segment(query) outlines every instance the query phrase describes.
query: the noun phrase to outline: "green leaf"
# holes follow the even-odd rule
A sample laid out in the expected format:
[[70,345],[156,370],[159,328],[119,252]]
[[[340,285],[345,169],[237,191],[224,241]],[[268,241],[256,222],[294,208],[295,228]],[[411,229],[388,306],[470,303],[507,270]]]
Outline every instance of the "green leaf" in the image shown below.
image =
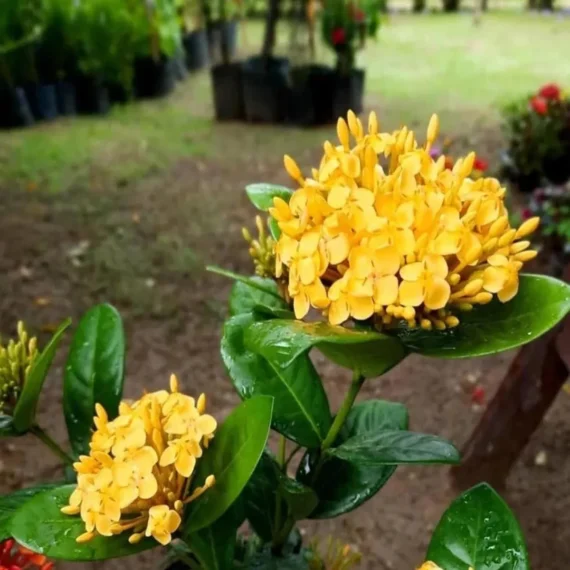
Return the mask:
[[280,472],[279,475],[279,492],[287,504],[290,512],[296,520],[300,520],[309,516],[317,506],[318,502],[318,498],[315,492],[310,488]]
[[[296,477],[302,482],[313,487],[318,492],[319,504],[311,514],[311,518],[332,518],[353,510],[375,495],[384,485],[396,470],[395,466],[381,466],[364,465],[359,462],[348,462],[329,456],[324,458],[322,467],[315,478],[313,474],[315,458],[307,454],[302,460]],[[353,406],[335,444],[340,445],[354,436],[385,430],[405,430],[408,426],[408,416],[406,408],[400,404],[376,400],[370,400]],[[334,477],[329,476],[334,472]]]
[[257,276],[248,277],[217,266],[206,266],[207,271],[220,275],[249,286],[262,292],[275,296],[278,300],[283,300],[276,289],[273,285],[269,286],[265,283],[261,283],[257,280]]
[[309,565],[310,555],[308,552],[304,551],[296,554],[292,554],[282,558],[274,557],[269,550],[257,554],[248,561],[244,567],[247,570],[310,570],[311,566]]
[[354,330],[321,322],[317,323],[310,323],[294,320],[275,319],[270,321],[258,323],[250,326],[246,334],[246,344],[250,349],[282,367],[287,367],[300,355],[315,346],[336,364],[355,370],[367,377],[380,376],[399,363],[407,354],[402,344],[397,338],[371,331]]
[[13,424],[13,417],[4,414],[0,414],[0,437],[8,437],[25,435],[17,432]]
[[229,375],[239,395],[244,399],[259,395],[266,395],[274,397],[274,403],[272,427],[290,439],[306,447],[319,447],[325,437],[332,422],[328,400],[320,378],[307,354],[301,354],[284,368],[245,347],[244,336],[250,325],[260,320],[260,316],[249,313],[236,316],[225,322],[221,347],[221,355]]
[[277,221],[273,218],[270,217],[268,221],[268,225],[271,235],[272,236],[274,240],[278,240],[281,234],[281,230],[279,226]]
[[232,570],[234,566],[234,560],[236,545],[237,531],[243,520],[237,500],[221,518],[210,525],[188,536],[187,541],[192,551],[201,564],[204,570]]
[[443,515],[433,535],[426,557],[446,570],[467,570],[472,567],[478,570],[529,570],[530,568],[524,537],[515,516],[500,496],[488,485],[483,483],[467,491],[453,502]]
[[85,531],[85,525],[79,516],[65,515],[59,510],[68,504],[70,494],[75,489],[75,485],[65,485],[42,492],[23,504],[13,515],[9,529],[10,533],[17,542],[37,553],[43,554],[50,558],[72,561],[87,561],[104,560],[134,554],[159,545],[154,539],[145,539],[134,546],[127,541],[131,533],[126,532],[110,537],[97,536],[88,542],[80,544],[76,542],[76,538]]
[[71,323],[71,319],[67,319],[58,328],[47,345],[41,353],[36,359],[27,377],[13,414],[13,425],[16,431],[20,433],[25,433],[32,427],[35,421],[36,410],[42,387],[58,347],[65,331]]
[[259,210],[266,211],[273,206],[273,197],[279,197],[288,203],[293,193],[292,190],[284,186],[274,184],[262,183],[256,183],[246,186],[246,193],[254,206]]
[[[235,315],[252,312],[254,309],[262,307],[281,310],[288,311],[289,307],[285,300],[280,298],[277,283],[272,279],[255,276],[250,278],[250,283],[246,283],[239,281],[232,287],[229,301],[230,315]],[[259,288],[251,286],[251,282],[258,284]]]
[[250,478],[263,452],[269,433],[274,399],[264,396],[257,396],[244,402],[232,412],[217,431],[214,439],[199,462],[193,480],[194,486],[202,485],[208,476],[213,474],[216,479],[215,485],[204,493],[201,497],[189,505],[186,513],[183,531],[185,535],[200,530],[220,518],[238,497]]
[[425,331],[421,329],[408,329],[403,326],[395,332],[410,351],[441,358],[459,358],[479,356],[497,353],[524,345],[545,333],[552,328],[570,312],[570,286],[551,277],[540,275],[521,275],[519,292],[510,302],[502,304],[496,299],[487,305],[475,307],[472,311],[459,314],[460,323],[457,327],[443,331]]
[[275,460],[269,452],[265,451],[259,461],[252,476],[244,490],[244,504],[246,517],[255,533],[265,542],[270,542],[274,536],[275,530],[276,493],[278,486],[278,480],[277,476],[278,466]]
[[39,493],[57,486],[52,484],[46,484],[35,487],[19,490],[7,495],[0,496],[0,543],[6,539],[11,538],[10,529],[10,525],[13,514],[26,502]]
[[450,443],[436,436],[396,430],[384,430],[377,432],[370,432],[353,436],[337,447],[327,450],[327,454],[353,463],[359,462],[363,465],[379,466],[384,465],[415,464],[455,464],[460,462],[460,455],[456,448]]
[[104,304],[93,307],[83,316],[73,337],[66,365],[63,390],[63,401],[64,413],[72,449],[76,455],[88,453],[95,411],[95,404],[99,403],[104,407],[110,419],[116,416],[122,395],[125,370],[125,341],[122,320],[116,309],[109,305]]

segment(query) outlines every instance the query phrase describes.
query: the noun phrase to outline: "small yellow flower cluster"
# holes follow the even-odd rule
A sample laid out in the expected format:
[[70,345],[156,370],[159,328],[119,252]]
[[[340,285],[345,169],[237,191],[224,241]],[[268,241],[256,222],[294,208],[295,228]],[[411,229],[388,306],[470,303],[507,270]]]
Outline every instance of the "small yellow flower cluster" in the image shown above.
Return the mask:
[[[430,561],[426,561],[418,570],[442,570],[439,566],[434,563]],[[473,568],[468,569],[473,570]]]
[[18,338],[17,342],[11,339],[6,347],[0,345],[0,413],[11,413],[15,407],[25,381],[38,354],[37,345],[37,339],[34,337],[30,338],[25,328],[24,324],[20,321],[17,326]]
[[311,549],[314,555],[309,562],[309,568],[312,570],[348,570],[358,565],[362,558],[360,553],[356,551],[349,545],[329,537],[326,543],[326,548],[318,542],[320,541],[313,541],[311,545]]
[[109,536],[127,531],[133,532],[128,541],[135,544],[144,536],[152,536],[163,545],[168,544],[181,523],[181,513],[184,505],[194,500],[215,483],[214,475],[208,476],[204,484],[187,497],[189,484],[197,461],[213,437],[217,424],[212,416],[204,414],[206,403],[205,396],[201,395],[197,402],[192,398],[179,392],[177,379],[173,374],[170,380],[171,394],[164,390],[146,394],[133,404],[121,403],[118,417],[110,422],[103,406],[96,405],[95,430],[90,444],[91,450],[89,456],[83,456],[73,465],[78,475],[78,483],[69,500],[69,505],[61,510],[66,514],[73,515],[80,514],[87,531],[76,539],[83,543],[98,535]]
[[[494,178],[471,179],[475,153],[456,161],[451,169],[445,167],[445,157],[432,159],[429,152],[440,128],[437,115],[430,119],[425,147],[418,146],[413,132],[406,127],[391,133],[380,133],[376,113],[370,114],[367,134],[355,113],[349,112],[347,121],[339,119],[337,129],[340,145],[336,146],[327,141],[319,168],[313,169],[311,178],[305,178],[292,158],[285,156],[285,169],[299,186],[288,203],[276,197],[270,214],[278,223],[282,233],[276,245],[276,278],[286,275],[297,319],[303,319],[311,307],[323,310],[332,324],[340,324],[350,319],[365,320],[377,314],[384,327],[402,319],[412,327],[419,325],[425,329],[454,327],[460,322],[452,312],[472,309],[473,305],[489,303],[495,294],[503,303],[512,299],[518,291],[518,275],[523,263],[535,257],[525,237],[536,229],[539,218],[528,219],[519,229],[511,229],[504,201],[506,189]],[[356,140],[351,148],[350,136]]]
[[262,277],[273,277],[275,264],[275,243],[272,237],[268,235],[265,229],[264,224],[260,216],[256,216],[255,222],[258,232],[258,236],[255,240],[247,228],[242,228],[242,235],[250,247],[249,252],[254,264],[256,274]]

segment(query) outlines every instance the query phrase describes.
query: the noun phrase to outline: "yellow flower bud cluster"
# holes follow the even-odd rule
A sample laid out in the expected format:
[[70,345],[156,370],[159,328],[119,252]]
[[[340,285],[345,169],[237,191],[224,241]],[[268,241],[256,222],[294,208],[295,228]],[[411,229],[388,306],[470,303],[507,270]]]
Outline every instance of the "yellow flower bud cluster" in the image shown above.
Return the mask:
[[242,234],[244,238],[249,245],[249,252],[254,264],[256,274],[262,277],[273,277],[275,264],[275,243],[272,237],[268,235],[263,222],[260,216],[256,216],[255,222],[258,233],[258,237],[254,239],[247,228],[242,228]]
[[[442,570],[438,565],[430,561],[426,561],[418,570]],[[469,570],[473,570],[471,567]]]
[[310,570],[348,570],[358,565],[362,558],[360,553],[356,551],[349,545],[329,537],[324,546],[317,541],[312,541],[311,548],[313,555],[309,562],[309,566]]
[[0,345],[0,413],[12,413],[20,394],[25,381],[38,354],[37,345],[37,339],[34,337],[30,338],[25,328],[24,324],[20,321],[17,326],[18,338],[17,342],[11,339],[6,347]]
[[181,515],[184,505],[194,500],[216,483],[213,475],[208,476],[203,485],[188,495],[189,484],[198,460],[214,435],[217,424],[213,417],[204,413],[206,404],[205,396],[201,395],[197,402],[192,398],[179,392],[177,379],[173,374],[170,381],[171,393],[164,390],[146,394],[134,403],[121,402],[118,417],[110,421],[102,406],[96,404],[95,431],[92,437],[89,456],[81,456],[79,461],[73,465],[78,475],[77,487],[70,496],[69,505],[61,510],[67,515],[80,515],[85,524],[85,532],[77,538],[77,542],[85,542],[97,535],[110,536],[127,531],[132,532],[128,542],[136,543],[144,536],[153,537],[162,545],[168,544],[181,523]]
[[285,156],[285,168],[298,185],[288,204],[276,196],[270,214],[277,221],[282,233],[275,247],[276,261],[275,276],[288,278],[288,293],[293,300],[296,317],[302,320],[312,307],[322,310],[332,324],[341,324],[349,319],[364,320],[374,317],[385,327],[404,319],[412,327],[444,329],[458,325],[457,310],[471,310],[474,305],[489,303],[496,294],[501,302],[510,301],[518,291],[518,275],[523,263],[536,256],[524,238],[536,229],[539,219],[533,217],[517,229],[511,229],[504,201],[506,189],[494,178],[471,179],[475,153],[457,160],[451,169],[445,166],[445,157],[434,160],[429,153],[440,128],[435,114],[429,122],[426,145],[419,146],[413,132],[404,127],[391,133],[381,133],[375,113],[370,114],[367,133],[355,113],[349,112],[347,121],[339,119],[337,129],[340,145],[324,142],[324,154],[318,169],[313,169],[311,177],[305,178],[292,158]]

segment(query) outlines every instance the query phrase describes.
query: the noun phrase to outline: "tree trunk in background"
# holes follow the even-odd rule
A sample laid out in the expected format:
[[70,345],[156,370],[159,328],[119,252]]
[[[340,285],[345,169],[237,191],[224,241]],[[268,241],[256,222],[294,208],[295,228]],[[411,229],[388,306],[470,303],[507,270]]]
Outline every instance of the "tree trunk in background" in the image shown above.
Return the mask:
[[537,8],[537,0],[527,0],[527,9],[529,10],[533,10]]
[[481,5],[480,3],[481,9],[481,11],[487,11],[488,9],[488,0],[481,0]]
[[542,10],[554,11],[554,0],[539,0],[539,8]]
[[422,12],[425,10],[426,6],[426,0],[413,0],[413,12],[418,13]]
[[460,4],[460,0],[443,0],[443,8],[445,12],[457,12],[459,9]]
[[272,57],[276,39],[276,31],[279,15],[280,0],[270,0],[266,23],[262,54],[266,58]]

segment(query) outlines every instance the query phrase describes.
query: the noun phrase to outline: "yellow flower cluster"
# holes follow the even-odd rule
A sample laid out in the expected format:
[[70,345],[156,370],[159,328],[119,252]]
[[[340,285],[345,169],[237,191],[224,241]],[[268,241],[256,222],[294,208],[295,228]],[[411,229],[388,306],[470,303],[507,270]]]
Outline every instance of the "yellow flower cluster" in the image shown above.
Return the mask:
[[37,341],[35,337],[30,338],[25,328],[24,324],[20,321],[17,326],[18,338],[17,342],[11,339],[5,347],[0,345],[0,413],[12,413],[19,397],[25,381],[38,354]]
[[[425,329],[455,327],[459,322],[454,310],[471,310],[473,305],[489,303],[495,294],[503,302],[510,301],[518,291],[518,275],[523,263],[535,257],[537,252],[527,249],[531,243],[523,239],[537,228],[539,218],[528,219],[518,230],[510,227],[504,200],[506,189],[494,178],[471,179],[475,153],[456,161],[451,169],[445,167],[445,157],[432,159],[429,152],[440,128],[437,116],[430,118],[425,147],[419,146],[412,131],[405,127],[391,133],[381,133],[375,113],[370,114],[367,134],[355,113],[349,112],[347,121],[339,119],[337,129],[340,145],[336,146],[327,141],[319,168],[312,170],[312,177],[305,178],[292,158],[285,156],[285,168],[298,185],[289,202],[276,197],[270,214],[278,223],[282,233],[276,245],[276,277],[287,276],[288,292],[293,300],[296,318],[303,319],[311,307],[323,310],[332,324],[340,324],[350,319],[365,320],[377,314],[385,327],[402,318],[412,327],[419,325]],[[356,143],[351,146],[351,134]]]
[[187,497],[188,489],[197,461],[213,437],[217,424],[213,417],[204,413],[206,404],[205,395],[201,395],[197,402],[192,398],[179,392],[177,378],[172,374],[170,381],[171,393],[164,390],[146,394],[133,404],[121,403],[118,417],[110,422],[103,406],[96,405],[95,430],[90,444],[91,450],[89,456],[83,456],[73,465],[78,475],[78,483],[69,500],[69,505],[61,510],[66,514],[73,515],[80,514],[87,530],[77,538],[77,542],[85,542],[97,535],[109,536],[127,531],[133,532],[128,541],[136,544],[144,535],[151,536],[164,545],[171,541],[171,536],[180,526],[183,506],[194,500],[215,483],[214,475],[208,476],[203,486],[197,488]]
[[320,544],[318,540],[312,541],[311,548],[313,555],[309,561],[309,568],[312,570],[348,570],[358,565],[362,558],[360,553],[356,551],[349,545],[333,539],[330,536],[324,545]]
[[[430,561],[426,561],[418,570],[442,570],[439,566],[434,563]],[[469,570],[473,570],[471,567]]]

